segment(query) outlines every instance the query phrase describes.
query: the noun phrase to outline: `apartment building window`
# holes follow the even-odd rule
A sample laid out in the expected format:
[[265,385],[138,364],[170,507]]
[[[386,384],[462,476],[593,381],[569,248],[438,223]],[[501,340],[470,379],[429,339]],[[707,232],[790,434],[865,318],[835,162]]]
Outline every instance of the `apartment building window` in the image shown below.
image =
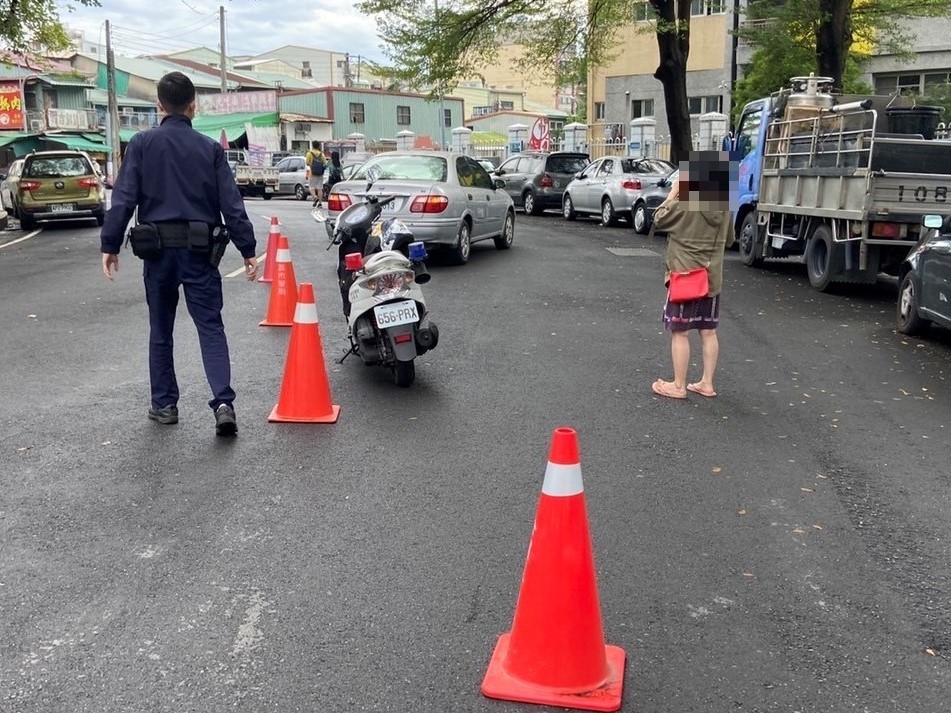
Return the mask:
[[603,121],[605,118],[605,102],[595,102],[594,106],[595,120],[599,121]]
[[515,107],[514,102],[510,101],[499,101],[499,109],[503,111],[512,111]]
[[351,122],[357,124],[363,124],[365,121],[365,109],[363,103],[349,103]]
[[656,13],[652,5],[649,2],[645,1],[636,3],[634,10],[634,18],[635,22],[647,22],[656,19]]
[[688,106],[690,115],[698,115],[706,113],[722,111],[722,97],[718,95],[708,95],[688,98]]
[[725,0],[692,0],[691,5],[691,16],[697,16],[720,14],[725,13]]
[[443,122],[445,127],[451,127],[452,123],[452,117],[450,109],[443,109]]
[[875,78],[875,88],[876,94],[886,95],[890,95],[898,93],[905,94],[920,94],[922,90],[922,75],[920,74],[880,75]]
[[644,99],[640,100],[631,100],[631,119],[635,119],[645,117],[654,116],[654,103],[653,99]]
[[301,78],[312,78],[313,76],[309,61],[304,60],[302,63]]
[[409,125],[411,122],[411,112],[409,106],[397,106],[397,125]]
[[945,84],[951,83],[951,72],[940,72],[936,73],[928,73],[924,75],[924,89],[926,95],[933,90]]

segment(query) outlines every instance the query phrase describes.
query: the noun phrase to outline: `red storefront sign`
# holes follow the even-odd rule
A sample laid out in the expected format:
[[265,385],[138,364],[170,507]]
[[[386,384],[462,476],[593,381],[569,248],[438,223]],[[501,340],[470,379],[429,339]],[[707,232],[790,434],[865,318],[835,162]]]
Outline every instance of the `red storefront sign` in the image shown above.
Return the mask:
[[25,128],[21,86],[19,80],[5,80],[0,82],[0,130],[15,129],[21,129]]

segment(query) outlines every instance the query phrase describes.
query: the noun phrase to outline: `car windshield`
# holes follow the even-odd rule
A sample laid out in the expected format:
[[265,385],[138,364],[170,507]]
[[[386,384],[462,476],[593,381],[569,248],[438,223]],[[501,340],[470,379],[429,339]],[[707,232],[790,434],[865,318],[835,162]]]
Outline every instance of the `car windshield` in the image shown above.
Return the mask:
[[24,176],[37,178],[48,177],[65,177],[86,175],[91,172],[85,161],[78,157],[50,157],[48,158],[34,158],[25,169]]
[[554,173],[573,174],[580,172],[587,166],[589,162],[587,158],[579,155],[580,156],[552,156],[548,158],[547,170]]
[[376,167],[379,172],[378,180],[388,180],[397,179],[442,182],[447,181],[447,162],[445,158],[438,156],[407,155],[400,155],[380,156],[370,160],[359,167],[353,176],[355,180],[365,179],[367,170],[372,167]]

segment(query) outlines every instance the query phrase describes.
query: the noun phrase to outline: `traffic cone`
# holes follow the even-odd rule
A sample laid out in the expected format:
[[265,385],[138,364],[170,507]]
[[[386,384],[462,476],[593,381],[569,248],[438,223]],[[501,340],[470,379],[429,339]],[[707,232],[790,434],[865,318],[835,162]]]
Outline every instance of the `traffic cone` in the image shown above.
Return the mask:
[[267,244],[264,269],[257,282],[271,283],[273,279],[280,228],[279,220],[276,216],[272,216],[270,220],[270,225]]
[[597,711],[617,711],[621,707],[625,652],[620,647],[605,645],[582,482],[577,435],[572,428],[558,428],[554,432],[550,453],[511,631],[500,636],[482,684],[482,693],[491,698]]
[[258,326],[292,326],[298,297],[295,272],[291,258],[288,237],[282,234],[278,237],[278,247],[275,258],[275,277],[271,285],[270,297],[266,317]]
[[332,404],[321,339],[312,283],[302,283],[300,287],[300,298],[297,304],[288,349],[282,383],[278,401],[267,420],[273,422],[334,423],[338,420],[340,406]]

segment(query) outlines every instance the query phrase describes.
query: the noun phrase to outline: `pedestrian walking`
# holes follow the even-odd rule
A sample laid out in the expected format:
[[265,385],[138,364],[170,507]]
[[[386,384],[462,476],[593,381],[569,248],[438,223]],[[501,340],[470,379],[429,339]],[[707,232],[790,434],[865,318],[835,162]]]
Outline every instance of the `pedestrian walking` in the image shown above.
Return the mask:
[[216,434],[226,437],[237,433],[229,351],[221,315],[223,302],[221,280],[217,266],[229,241],[234,243],[244,258],[246,279],[254,281],[257,270],[254,231],[221,146],[193,129],[190,123],[195,113],[195,89],[190,79],[178,71],[162,76],[157,87],[159,106],[165,115],[159,126],[136,134],[128,144],[101,232],[102,271],[110,281],[119,268],[119,254],[125,229],[135,212],[136,224],[128,233],[134,254],[143,259],[145,290],[150,322],[149,357],[151,404],[147,417],[162,424],[177,424],[179,392],[173,361],[173,331],[180,286],[184,292],[185,302],[197,329],[205,373],[213,395],[209,403],[215,416]]
[[[664,328],[670,333],[673,380],[657,379],[652,385],[653,391],[660,396],[685,400],[688,391],[707,397],[715,397],[714,378],[719,353],[718,330],[724,252],[734,241],[729,201],[730,166],[718,153],[709,151],[692,154],[686,165],[681,167],[680,177],[665,201],[656,209],[653,228],[667,233],[665,284],[668,289],[663,315]],[[701,341],[703,373],[699,381],[687,383],[690,354],[689,330],[698,330]],[[702,268],[706,271],[706,288],[699,287],[696,295],[679,296],[671,281],[674,274],[697,270],[691,277],[704,278]]]
[[326,194],[328,195],[335,184],[341,182],[343,179],[340,155],[338,151],[331,151],[330,156],[330,163],[327,171]]
[[305,157],[305,161],[308,171],[308,180],[314,207],[321,205],[324,176],[326,169],[327,159],[321,149],[321,141],[313,141],[311,149],[306,152]]

